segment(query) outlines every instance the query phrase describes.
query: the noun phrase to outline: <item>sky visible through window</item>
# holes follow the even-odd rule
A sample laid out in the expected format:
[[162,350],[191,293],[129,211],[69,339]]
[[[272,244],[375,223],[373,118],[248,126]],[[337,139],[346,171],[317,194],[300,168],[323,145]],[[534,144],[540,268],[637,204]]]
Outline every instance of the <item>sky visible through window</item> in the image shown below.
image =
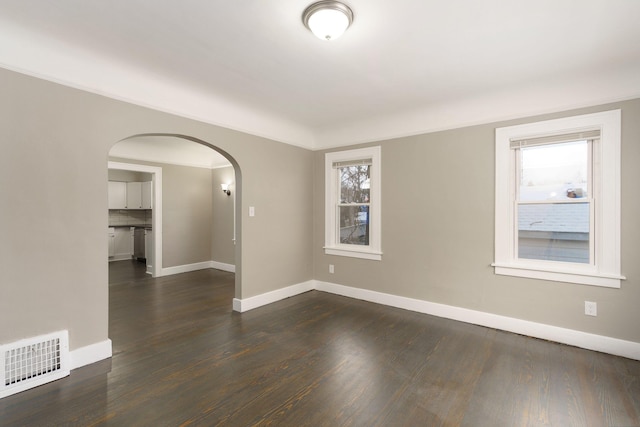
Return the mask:
[[521,160],[519,201],[549,200],[559,200],[571,198],[582,198],[588,196],[588,145],[587,141],[572,142],[523,148],[520,150]]

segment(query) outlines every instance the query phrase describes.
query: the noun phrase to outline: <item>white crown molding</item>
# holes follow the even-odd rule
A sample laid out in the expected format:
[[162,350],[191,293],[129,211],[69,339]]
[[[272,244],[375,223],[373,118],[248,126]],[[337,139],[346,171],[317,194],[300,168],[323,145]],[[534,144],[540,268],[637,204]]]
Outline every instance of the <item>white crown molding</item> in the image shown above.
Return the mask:
[[507,88],[499,92],[493,92],[437,104],[382,117],[372,117],[359,121],[333,125],[329,128],[316,130],[315,135],[316,144],[314,148],[318,150],[342,147],[348,145],[393,139],[473,126],[493,123],[594,106],[640,98],[640,66],[633,66],[623,69],[619,69],[606,74],[594,73],[588,77],[576,78],[570,81],[562,80],[555,84],[529,85]]
[[170,160],[168,158],[150,155],[132,155],[110,154],[109,159],[116,161],[120,159],[124,160],[141,161],[170,165],[197,168],[211,170],[230,167],[233,165],[227,164],[221,164],[213,165],[195,161],[182,161]]
[[0,67],[38,78],[136,105],[258,136],[305,148],[313,147],[313,136],[309,130],[287,119],[221,98],[209,93],[204,93],[186,82],[177,82],[132,66],[112,58],[104,57],[92,52],[74,47],[38,33],[28,31],[16,24],[1,20],[0,31]]
[[320,150],[403,137],[550,113],[632,99],[640,97],[640,64],[630,63],[627,67],[610,70],[594,70],[591,75],[558,80],[551,84],[548,79],[539,84],[524,84],[514,87],[505,87],[502,91],[471,95],[457,100],[447,101],[365,119],[332,124],[326,127],[314,129],[280,116],[201,91],[185,82],[171,80],[108,57],[103,57],[93,52],[82,50],[37,33],[28,31],[11,22],[3,22],[0,26],[0,67],[129,103],[313,150]]
[[109,161],[117,162],[121,160],[140,161],[156,163],[164,165],[170,165],[177,166],[190,167],[210,170],[214,170],[233,167],[231,164],[205,165],[197,162],[187,162],[189,161],[182,162],[168,159],[164,158],[151,158],[148,156],[143,155],[137,156],[109,155]]

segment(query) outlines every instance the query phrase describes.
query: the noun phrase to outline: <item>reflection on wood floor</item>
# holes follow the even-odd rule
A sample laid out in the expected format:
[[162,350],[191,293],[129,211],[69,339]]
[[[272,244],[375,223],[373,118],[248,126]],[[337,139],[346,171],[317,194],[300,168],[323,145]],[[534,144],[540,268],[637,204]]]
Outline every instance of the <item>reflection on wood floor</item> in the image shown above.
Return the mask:
[[72,371],[70,377],[0,400],[0,423],[4,426],[86,426],[93,425],[138,426],[224,425],[233,426],[269,425],[286,426],[522,426],[535,425],[568,426],[640,426],[640,362],[584,350],[476,326],[314,291],[241,314],[231,311],[235,275],[215,270],[205,270],[154,279],[136,272],[137,265],[130,263],[128,276],[125,263],[111,282],[109,335],[113,342],[114,358]]
[[137,261],[132,259],[132,260],[113,261],[109,263],[109,283],[110,285],[128,282],[139,281],[144,279],[151,278],[151,275],[146,274],[146,267],[145,263]]

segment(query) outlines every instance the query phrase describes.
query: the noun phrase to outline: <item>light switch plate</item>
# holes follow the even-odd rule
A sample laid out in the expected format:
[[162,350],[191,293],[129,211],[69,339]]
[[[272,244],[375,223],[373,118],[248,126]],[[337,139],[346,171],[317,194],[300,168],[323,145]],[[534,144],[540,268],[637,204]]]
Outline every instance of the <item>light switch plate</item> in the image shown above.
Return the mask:
[[254,217],[255,215],[255,207],[251,206],[249,208],[249,215],[250,217]]

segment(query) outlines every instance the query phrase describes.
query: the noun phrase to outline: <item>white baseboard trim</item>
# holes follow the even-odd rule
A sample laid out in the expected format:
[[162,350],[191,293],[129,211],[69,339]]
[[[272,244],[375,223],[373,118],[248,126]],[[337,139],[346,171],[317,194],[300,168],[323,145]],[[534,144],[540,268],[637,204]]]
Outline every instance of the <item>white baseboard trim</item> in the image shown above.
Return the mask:
[[210,268],[221,270],[223,271],[235,273],[235,265],[231,264],[223,263],[215,261],[210,261]]
[[157,277],[183,273],[195,271],[205,269],[211,268],[211,261],[202,262],[196,263],[177,266],[162,268],[160,273]]
[[70,351],[70,368],[71,370],[100,361],[101,360],[106,359],[112,356],[112,341],[108,339],[103,341]]
[[244,312],[269,304],[306,292],[310,291],[315,289],[315,281],[309,281],[294,285],[293,285],[273,291],[262,294],[252,297],[241,299],[233,298],[233,310],[239,312]]
[[636,360],[640,360],[640,343],[613,338],[524,320],[468,309],[420,300],[325,282],[315,281],[316,290],[422,313],[464,322],[543,339],[587,349],[625,357]]
[[211,268],[229,272],[235,273],[235,265],[223,263],[215,261],[206,261],[202,262],[177,266],[162,268],[159,274],[155,277],[159,277],[189,272],[205,269]]
[[245,299],[233,298],[233,311],[244,312],[290,297],[309,291],[314,290],[331,293],[343,296],[435,316],[538,338],[582,348],[625,357],[636,360],[640,360],[640,343],[550,325],[469,309],[421,300],[315,280],[305,282]]

